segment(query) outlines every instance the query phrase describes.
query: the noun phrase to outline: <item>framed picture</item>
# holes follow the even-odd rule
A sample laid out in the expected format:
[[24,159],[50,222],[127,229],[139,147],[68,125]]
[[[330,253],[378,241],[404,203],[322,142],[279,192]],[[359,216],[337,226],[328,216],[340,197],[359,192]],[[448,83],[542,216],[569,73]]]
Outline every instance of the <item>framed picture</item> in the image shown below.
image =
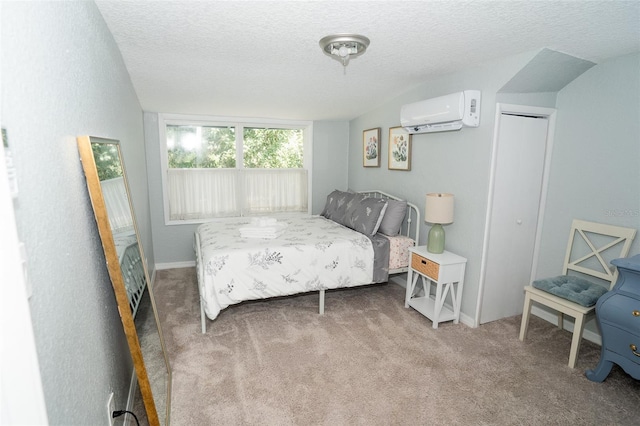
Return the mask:
[[389,128],[389,141],[388,164],[388,169],[393,170],[403,170],[407,171],[411,170],[411,135],[403,127],[400,126],[396,127]]
[[380,140],[381,128],[372,128],[374,129],[363,130],[363,167],[380,167]]

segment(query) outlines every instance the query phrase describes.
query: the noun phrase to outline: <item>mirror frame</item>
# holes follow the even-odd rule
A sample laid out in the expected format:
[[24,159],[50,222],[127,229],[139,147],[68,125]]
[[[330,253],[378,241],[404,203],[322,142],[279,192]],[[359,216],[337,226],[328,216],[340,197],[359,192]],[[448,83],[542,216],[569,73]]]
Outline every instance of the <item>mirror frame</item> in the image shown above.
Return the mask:
[[78,136],[77,140],[82,166],[85,174],[88,190],[104,252],[108,270],[131,355],[148,420],[151,426],[161,426],[141,347],[130,306],[111,227],[91,145],[97,143],[112,144],[116,146],[121,164],[124,183],[129,200],[134,229],[142,261],[147,290],[149,295],[160,339],[161,347],[168,376],[167,381],[165,426],[169,426],[171,394],[172,374],[161,329],[143,248],[140,239],[136,217],[132,202],[123,158],[119,141],[91,136]]

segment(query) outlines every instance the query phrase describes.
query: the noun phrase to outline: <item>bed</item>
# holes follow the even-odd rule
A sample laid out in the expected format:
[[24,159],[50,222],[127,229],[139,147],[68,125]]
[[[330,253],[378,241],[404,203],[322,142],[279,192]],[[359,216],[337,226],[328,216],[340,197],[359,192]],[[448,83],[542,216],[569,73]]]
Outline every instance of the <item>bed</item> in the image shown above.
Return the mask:
[[136,234],[134,230],[131,230],[114,233],[114,240],[127,293],[132,314],[135,319],[138,307],[146,286],[146,280]]
[[202,224],[196,229],[194,242],[199,293],[202,333],[206,333],[206,317],[213,321],[222,310],[231,305],[245,301],[319,291],[319,313],[324,314],[325,290],[388,282],[389,275],[407,272],[409,260],[408,250],[419,238],[420,215],[416,206],[389,194],[379,191],[349,192],[336,190],[327,196],[325,207],[320,215],[301,215],[264,219],[243,217],[213,221]]

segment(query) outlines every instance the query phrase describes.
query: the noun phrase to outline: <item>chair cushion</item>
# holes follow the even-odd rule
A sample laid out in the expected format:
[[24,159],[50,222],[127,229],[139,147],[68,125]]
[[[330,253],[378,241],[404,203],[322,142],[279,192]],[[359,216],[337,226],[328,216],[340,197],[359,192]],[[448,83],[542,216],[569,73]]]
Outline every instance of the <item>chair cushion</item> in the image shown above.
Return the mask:
[[575,276],[568,276],[564,275],[555,277],[532,281],[532,286],[539,289],[581,305],[585,307],[589,307],[595,305],[598,299],[609,290],[603,286]]

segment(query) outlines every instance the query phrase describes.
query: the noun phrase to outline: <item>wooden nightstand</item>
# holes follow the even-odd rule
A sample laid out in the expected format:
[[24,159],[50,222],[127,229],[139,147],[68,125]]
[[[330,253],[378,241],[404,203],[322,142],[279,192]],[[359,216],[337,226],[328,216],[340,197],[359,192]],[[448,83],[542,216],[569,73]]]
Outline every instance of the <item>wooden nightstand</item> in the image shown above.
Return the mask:
[[[434,330],[438,327],[438,323],[451,320],[455,323],[459,323],[461,300],[466,263],[467,259],[447,251],[440,254],[428,253],[426,246],[411,247],[409,250],[411,258],[410,267],[408,271],[405,301],[405,308],[412,307],[432,321]],[[444,304],[450,294],[451,309]],[[435,295],[431,294],[431,286],[435,284]],[[419,289],[423,289],[423,294],[415,295]],[[421,286],[418,286],[420,277]]]

